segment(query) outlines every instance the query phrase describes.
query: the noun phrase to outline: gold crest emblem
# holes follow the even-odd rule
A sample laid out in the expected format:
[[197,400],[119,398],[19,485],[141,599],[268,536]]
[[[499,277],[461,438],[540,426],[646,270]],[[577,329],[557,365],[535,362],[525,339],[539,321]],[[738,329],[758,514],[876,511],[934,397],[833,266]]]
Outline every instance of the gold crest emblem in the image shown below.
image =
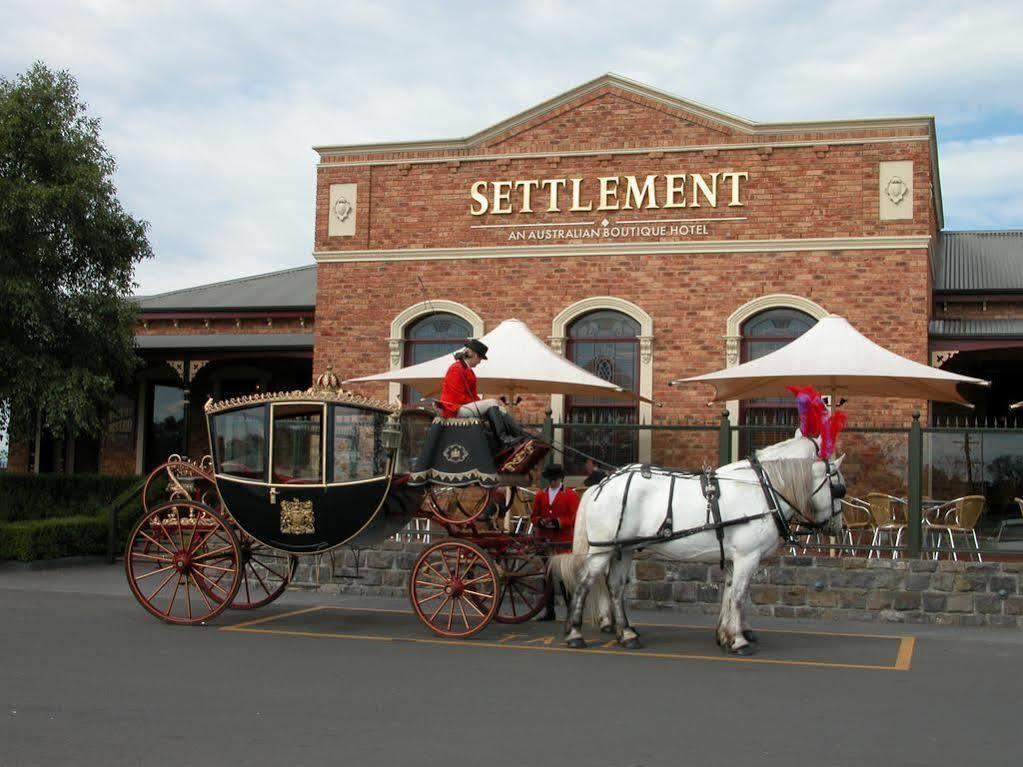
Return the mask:
[[309,500],[282,500],[281,505],[281,521],[280,528],[282,533],[296,535],[315,533],[313,503]]

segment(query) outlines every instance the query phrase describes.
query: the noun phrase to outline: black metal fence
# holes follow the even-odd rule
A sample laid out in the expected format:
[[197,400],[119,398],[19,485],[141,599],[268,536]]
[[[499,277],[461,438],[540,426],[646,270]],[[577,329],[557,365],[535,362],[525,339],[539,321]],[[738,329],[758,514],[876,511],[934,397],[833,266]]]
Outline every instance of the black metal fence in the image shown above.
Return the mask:
[[[848,490],[847,533],[841,541],[807,541],[806,550],[838,554],[984,559],[1023,559],[1023,425],[1012,419],[947,419],[925,428],[915,412],[911,424],[876,427],[847,426],[839,439],[838,452],[846,455],[842,468]],[[623,445],[638,446],[640,432],[650,431],[651,457],[656,464],[690,470],[725,464],[742,457],[749,447],[768,444],[790,437],[795,424],[787,418],[735,424],[725,411],[717,422],[680,421],[636,424],[595,421],[554,423],[549,415],[541,427],[549,440],[561,434],[566,466],[582,465],[582,452],[603,460],[605,454],[619,456]]]

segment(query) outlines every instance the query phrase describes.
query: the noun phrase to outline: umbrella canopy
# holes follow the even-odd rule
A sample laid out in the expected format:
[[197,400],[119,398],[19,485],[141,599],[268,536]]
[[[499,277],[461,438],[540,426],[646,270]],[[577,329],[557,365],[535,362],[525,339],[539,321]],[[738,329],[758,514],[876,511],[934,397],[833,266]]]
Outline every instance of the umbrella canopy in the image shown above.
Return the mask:
[[782,348],[756,360],[712,373],[672,381],[671,385],[694,382],[710,383],[715,387],[715,401],[789,395],[786,385],[813,386],[825,394],[922,399],[970,404],[956,391],[959,384],[991,385],[988,381],[948,372],[909,360],[885,349],[862,335],[841,316],[832,315],[822,319],[811,329]]
[[[487,359],[474,368],[479,391],[484,395],[520,394],[525,393],[586,395],[650,401],[592,374],[555,352],[532,333],[524,322],[510,318],[479,339],[489,347]],[[345,380],[345,384],[367,382],[395,382],[411,386],[428,396],[438,394],[445,374],[452,361],[450,354],[429,361],[383,373]]]

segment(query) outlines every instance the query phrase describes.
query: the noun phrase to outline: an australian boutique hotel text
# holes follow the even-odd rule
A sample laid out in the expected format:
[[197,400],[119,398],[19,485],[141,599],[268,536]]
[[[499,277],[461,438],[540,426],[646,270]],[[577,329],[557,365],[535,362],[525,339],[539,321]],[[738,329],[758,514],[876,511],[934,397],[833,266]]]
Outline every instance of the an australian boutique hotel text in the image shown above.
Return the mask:
[[[710,173],[691,173],[564,178],[475,181],[470,188],[470,215],[488,223],[475,224],[470,228],[504,230],[509,241],[521,241],[649,237],[666,238],[710,235],[708,227],[717,222],[742,221],[747,216],[722,214],[739,213],[744,205],[743,197],[750,174],[744,171],[723,171]],[[553,214],[556,219],[535,223],[522,221],[521,214]],[[516,223],[501,223],[500,215],[520,214]]]

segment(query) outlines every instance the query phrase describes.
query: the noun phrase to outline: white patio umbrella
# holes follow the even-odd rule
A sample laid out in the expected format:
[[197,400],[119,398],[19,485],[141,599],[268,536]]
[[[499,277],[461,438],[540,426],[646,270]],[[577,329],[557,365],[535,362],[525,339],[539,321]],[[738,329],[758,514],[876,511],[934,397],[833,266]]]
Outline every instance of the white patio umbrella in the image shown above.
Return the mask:
[[672,381],[670,385],[685,383],[709,383],[715,387],[714,401],[734,400],[790,395],[785,386],[812,386],[822,393],[837,396],[870,396],[934,400],[970,405],[956,389],[961,384],[989,386],[991,382],[941,370],[904,358],[878,345],[861,334],[843,316],[831,315],[822,319],[812,328],[779,350],[747,363],[706,374]]
[[[592,374],[555,352],[532,333],[524,322],[516,319],[502,321],[495,329],[479,338],[489,348],[487,360],[480,362],[474,371],[481,396],[517,395],[525,393],[586,395],[650,401]],[[446,371],[452,362],[451,354],[404,368],[346,380],[346,384],[368,382],[396,382],[414,387],[427,396],[439,394]]]

